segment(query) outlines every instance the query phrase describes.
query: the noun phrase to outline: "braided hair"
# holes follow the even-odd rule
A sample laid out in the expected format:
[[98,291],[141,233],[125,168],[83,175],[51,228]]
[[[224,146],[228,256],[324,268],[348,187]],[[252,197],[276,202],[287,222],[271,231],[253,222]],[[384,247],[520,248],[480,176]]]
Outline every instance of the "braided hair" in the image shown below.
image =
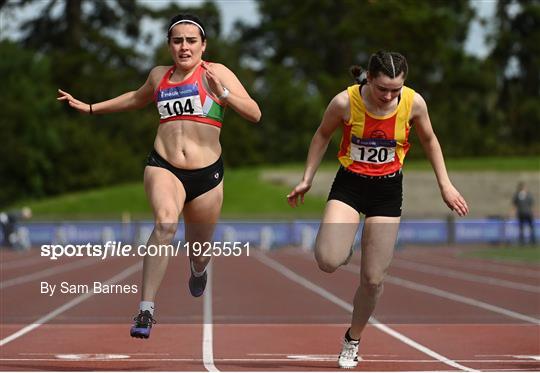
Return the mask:
[[368,71],[372,77],[377,77],[381,73],[391,78],[396,78],[402,73],[404,74],[404,78],[406,78],[408,71],[408,67],[407,62],[405,58],[402,54],[395,52],[378,51],[371,56],[369,60],[368,67]]
[[[376,77],[381,73],[391,78],[395,78],[403,74],[404,80],[407,76],[408,70],[408,65],[406,59],[401,53],[394,52],[379,51],[371,55],[368,64],[367,73],[368,71],[371,77]],[[366,84],[367,80],[366,71],[356,64],[349,69],[351,73],[358,84]]]

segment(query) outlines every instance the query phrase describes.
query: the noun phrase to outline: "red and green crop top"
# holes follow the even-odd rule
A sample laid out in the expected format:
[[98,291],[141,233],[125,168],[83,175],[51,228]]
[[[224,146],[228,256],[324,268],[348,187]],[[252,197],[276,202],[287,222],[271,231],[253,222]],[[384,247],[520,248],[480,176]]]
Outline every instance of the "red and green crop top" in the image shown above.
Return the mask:
[[156,91],[154,97],[160,117],[160,123],[177,120],[188,120],[201,123],[209,124],[221,128],[224,116],[225,108],[221,101],[206,89],[203,83],[204,68],[201,63],[189,78],[177,83],[171,82],[169,79],[175,70],[175,66],[171,67],[162,78]]

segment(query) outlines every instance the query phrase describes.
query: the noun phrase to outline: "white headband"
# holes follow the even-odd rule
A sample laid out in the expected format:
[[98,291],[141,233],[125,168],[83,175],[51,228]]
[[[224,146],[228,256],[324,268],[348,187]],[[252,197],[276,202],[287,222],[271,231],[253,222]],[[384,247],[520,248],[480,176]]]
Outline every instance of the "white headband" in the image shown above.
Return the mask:
[[190,23],[196,25],[201,31],[203,36],[205,36],[205,33],[202,27],[196,22],[191,20],[183,19],[181,20],[180,20],[171,25],[168,31],[169,32],[170,32],[172,28],[180,23]]

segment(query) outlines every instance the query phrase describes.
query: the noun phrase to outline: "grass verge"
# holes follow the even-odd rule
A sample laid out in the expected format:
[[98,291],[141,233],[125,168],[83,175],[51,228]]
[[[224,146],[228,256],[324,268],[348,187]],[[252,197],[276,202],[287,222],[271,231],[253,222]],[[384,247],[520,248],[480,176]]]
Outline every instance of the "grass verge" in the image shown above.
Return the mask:
[[[287,220],[320,217],[325,205],[326,199],[307,195],[305,200],[305,204],[298,208],[293,209],[286,203],[286,196],[290,191],[290,187],[272,184],[259,180],[260,169],[238,169],[225,171],[224,200],[221,217],[225,219],[283,219]],[[25,205],[30,206],[37,220],[57,220],[74,219],[78,220],[119,219],[127,213],[133,219],[149,219],[153,217],[146,197],[142,183],[130,183],[110,187],[72,193],[36,201],[25,201],[16,205],[19,207]]]
[[[321,218],[326,199],[308,194],[304,205],[294,210],[287,205],[285,197],[290,190],[289,186],[270,184],[259,179],[262,172],[269,171],[294,171],[301,175],[304,167],[304,163],[289,163],[285,164],[260,166],[251,168],[227,168],[225,176],[225,191],[222,218],[229,219],[278,219]],[[148,219],[152,216],[141,181],[92,190],[76,192],[40,200],[20,201],[12,207],[27,205],[32,208],[36,219],[49,220],[76,219],[120,219],[123,214],[129,214],[132,219]],[[495,157],[491,158],[469,158],[447,159],[447,165],[450,170],[471,172],[480,171],[540,171],[540,160],[532,157]],[[428,160],[406,159],[405,171],[424,170],[431,170]],[[320,170],[335,172],[338,166],[337,160],[322,162]]]

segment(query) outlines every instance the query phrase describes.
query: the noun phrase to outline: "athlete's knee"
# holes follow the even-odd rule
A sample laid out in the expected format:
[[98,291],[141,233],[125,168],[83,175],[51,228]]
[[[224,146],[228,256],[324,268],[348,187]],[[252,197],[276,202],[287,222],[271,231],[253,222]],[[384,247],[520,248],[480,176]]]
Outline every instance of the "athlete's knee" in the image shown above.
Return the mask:
[[154,231],[159,241],[168,241],[166,242],[172,241],[176,233],[177,227],[177,223],[165,222],[156,222],[155,224]]
[[323,271],[327,273],[332,273],[337,270],[338,267],[339,269],[340,264],[337,260],[333,260],[330,256],[323,254],[318,251],[316,251],[315,257],[319,268]]
[[361,276],[361,285],[366,293],[372,296],[379,296],[383,289],[384,277],[384,273],[368,273]]
[[166,209],[157,212],[155,224],[154,231],[158,236],[159,239],[165,239],[172,240],[172,239],[176,233],[178,222],[178,215],[172,210]]
[[318,265],[321,270],[327,273],[332,273],[336,271],[339,266],[340,265],[335,265],[331,263],[325,262],[318,262]]

